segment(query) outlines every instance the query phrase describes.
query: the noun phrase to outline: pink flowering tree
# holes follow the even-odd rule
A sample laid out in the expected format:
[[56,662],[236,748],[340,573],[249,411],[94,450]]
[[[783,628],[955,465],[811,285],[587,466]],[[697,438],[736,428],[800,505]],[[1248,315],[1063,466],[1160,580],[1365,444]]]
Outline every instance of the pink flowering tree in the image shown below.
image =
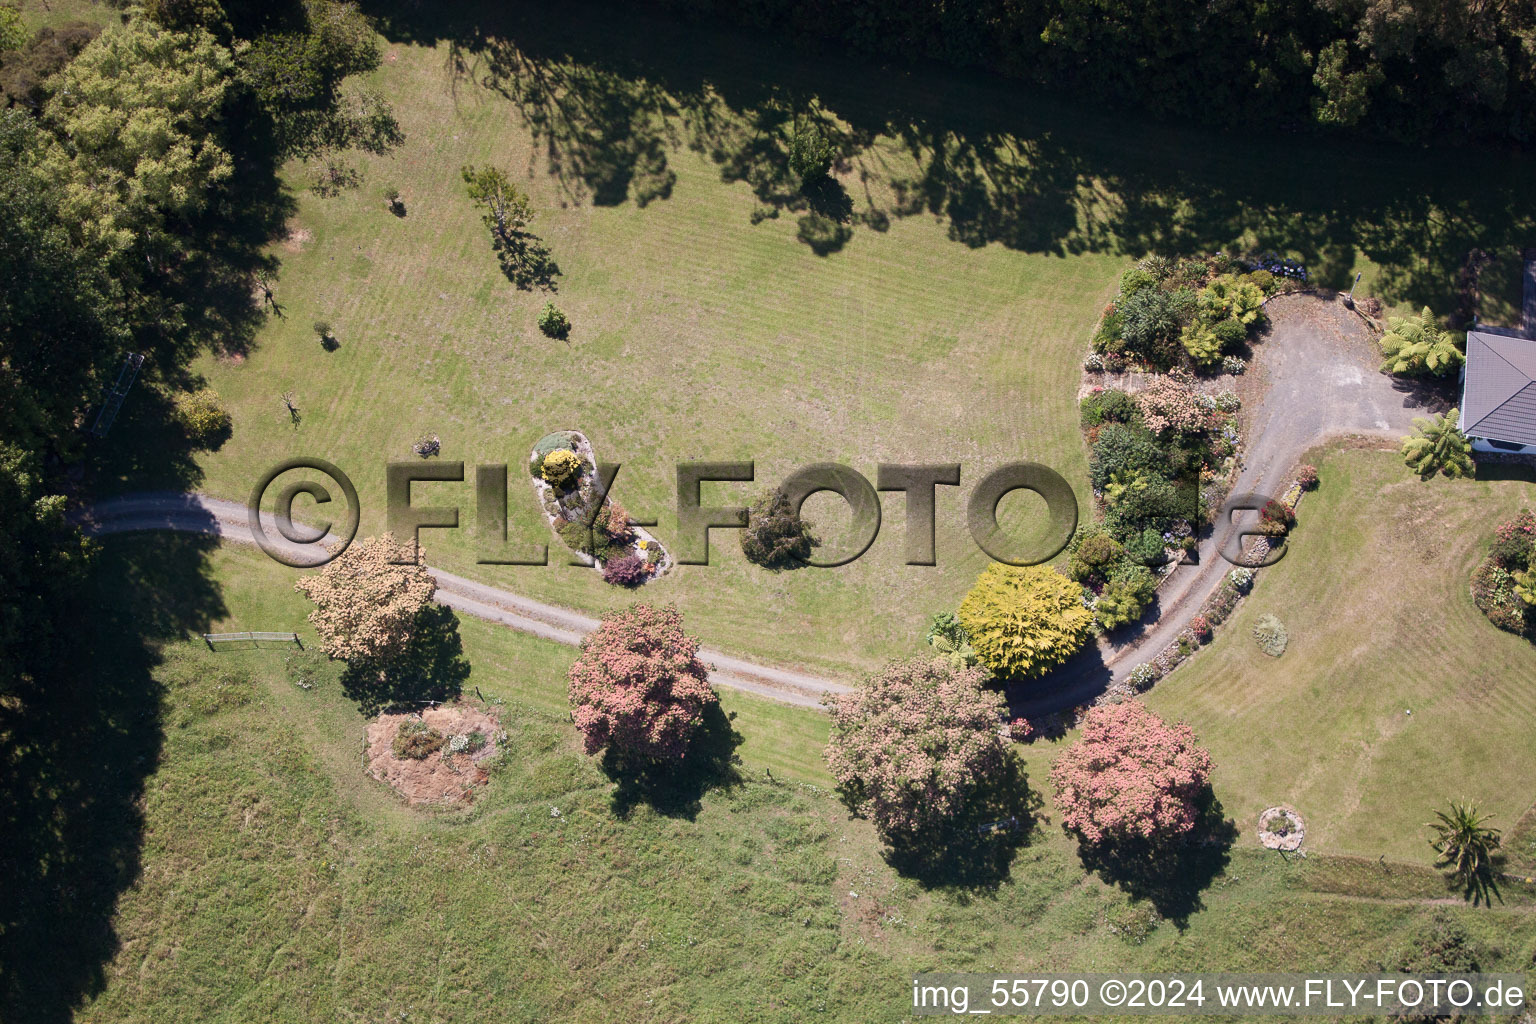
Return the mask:
[[582,734],[588,755],[605,750],[626,761],[677,762],[683,760],[706,715],[719,701],[708,681],[706,668],[698,658],[699,640],[684,632],[681,614],[674,608],[638,604],[626,610],[608,613],[599,627],[582,642],[580,654],[567,675],[573,721]]
[[859,691],[830,701],[833,730],[826,752],[827,764],[845,800],[853,810],[871,818],[882,838],[894,845],[942,832],[990,784],[1007,775],[1009,757],[1001,731],[1007,727],[1003,695],[984,686],[985,673],[978,668],[957,667],[941,659],[896,662],[868,680]]
[[1126,840],[1159,842],[1184,838],[1197,824],[1199,799],[1207,788],[1212,767],[1210,754],[1197,744],[1187,724],[1167,724],[1138,700],[1091,708],[1081,724],[1081,738],[1058,756],[1050,774],[1064,826],[1089,845],[1111,844]]
[[1190,384],[1171,375],[1158,375],[1135,398],[1148,428],[1159,434],[1169,431],[1180,434],[1198,433],[1208,428],[1211,421],[1211,411],[1201,403],[1198,394]]

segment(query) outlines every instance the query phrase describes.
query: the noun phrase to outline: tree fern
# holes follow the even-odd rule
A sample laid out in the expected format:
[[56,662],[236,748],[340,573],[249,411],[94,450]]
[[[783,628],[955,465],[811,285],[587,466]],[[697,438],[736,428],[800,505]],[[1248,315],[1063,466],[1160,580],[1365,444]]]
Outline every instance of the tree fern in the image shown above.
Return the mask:
[[1470,476],[1474,470],[1470,445],[1456,425],[1460,410],[1453,409],[1439,418],[1415,418],[1413,422],[1417,433],[1405,439],[1401,449],[1406,465],[1426,480],[1439,472],[1451,478]]
[[1429,308],[1425,307],[1417,316],[1391,319],[1388,330],[1379,341],[1385,359],[1381,369],[1389,373],[1413,375],[1444,375],[1460,367],[1465,357],[1457,346],[1454,336],[1440,330]]

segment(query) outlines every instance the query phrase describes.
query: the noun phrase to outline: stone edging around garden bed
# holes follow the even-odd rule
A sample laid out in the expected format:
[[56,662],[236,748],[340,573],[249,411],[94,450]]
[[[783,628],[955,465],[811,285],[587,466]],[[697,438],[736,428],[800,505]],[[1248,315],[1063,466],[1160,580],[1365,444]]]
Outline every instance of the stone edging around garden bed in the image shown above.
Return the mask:
[[[654,570],[641,584],[652,582],[669,572],[676,564],[670,553],[658,539],[642,527],[630,523],[636,538],[635,548],[643,542],[648,550],[653,545],[661,553]],[[575,446],[575,451],[583,463],[580,475],[590,480],[595,478],[597,462],[594,449],[588,438],[579,430],[568,429],[550,432],[567,434]],[[541,478],[530,474],[530,481],[534,487],[536,498],[550,528],[558,534],[557,524],[561,521],[570,521],[549,510],[550,499],[559,507],[559,496],[551,485]],[[589,561],[600,573],[604,567],[603,561],[573,550],[575,556]],[[536,448],[531,450],[528,459],[529,465],[537,456]],[[612,504],[611,494],[603,498],[605,504]]]
[[[1299,813],[1287,806],[1278,805],[1264,809],[1258,816],[1258,837],[1261,844],[1266,848],[1283,852],[1293,852],[1299,850],[1305,840],[1305,824]],[[1283,834],[1264,830],[1264,823],[1273,817],[1284,815],[1294,827]]]

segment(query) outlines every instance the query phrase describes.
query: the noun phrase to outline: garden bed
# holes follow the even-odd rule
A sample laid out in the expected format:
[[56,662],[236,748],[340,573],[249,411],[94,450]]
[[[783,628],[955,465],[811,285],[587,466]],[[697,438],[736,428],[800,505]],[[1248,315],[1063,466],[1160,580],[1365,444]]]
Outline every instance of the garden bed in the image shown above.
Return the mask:
[[629,522],[629,512],[609,496],[599,497],[596,490],[597,460],[591,442],[578,430],[563,430],[546,435],[531,449],[528,466],[535,494],[551,528],[571,550],[587,559],[610,584],[637,587],[664,575],[676,564],[661,542],[644,529]]
[[1258,837],[1261,844],[1266,848],[1284,852],[1293,852],[1301,848],[1305,838],[1305,826],[1300,814],[1290,808],[1282,806],[1273,806],[1264,810],[1258,817]]
[[506,737],[493,713],[461,705],[431,707],[419,714],[384,714],[366,726],[365,764],[369,775],[389,785],[411,805],[455,805],[472,801],[475,789],[488,781],[487,761],[497,754]]

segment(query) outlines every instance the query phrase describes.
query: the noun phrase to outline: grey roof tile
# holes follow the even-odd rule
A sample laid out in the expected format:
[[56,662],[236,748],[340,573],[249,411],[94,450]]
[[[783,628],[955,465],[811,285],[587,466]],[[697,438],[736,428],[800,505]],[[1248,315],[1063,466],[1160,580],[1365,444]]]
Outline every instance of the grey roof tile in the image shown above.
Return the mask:
[[1467,337],[1466,366],[1463,394],[1462,421],[1467,435],[1524,444],[1536,444],[1536,340],[1471,331]]

